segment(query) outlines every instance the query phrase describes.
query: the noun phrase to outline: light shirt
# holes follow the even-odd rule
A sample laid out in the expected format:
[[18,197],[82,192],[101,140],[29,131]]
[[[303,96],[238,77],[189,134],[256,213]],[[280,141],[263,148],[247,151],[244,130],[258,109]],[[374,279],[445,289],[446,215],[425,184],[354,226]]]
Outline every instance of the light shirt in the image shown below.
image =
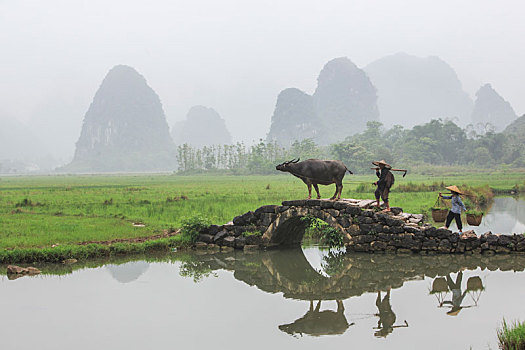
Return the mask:
[[452,205],[451,211],[454,213],[458,214],[462,214],[461,213],[462,208],[465,212],[467,210],[461,199],[458,195],[454,195],[450,196],[442,196],[443,199],[452,199],[451,203]]

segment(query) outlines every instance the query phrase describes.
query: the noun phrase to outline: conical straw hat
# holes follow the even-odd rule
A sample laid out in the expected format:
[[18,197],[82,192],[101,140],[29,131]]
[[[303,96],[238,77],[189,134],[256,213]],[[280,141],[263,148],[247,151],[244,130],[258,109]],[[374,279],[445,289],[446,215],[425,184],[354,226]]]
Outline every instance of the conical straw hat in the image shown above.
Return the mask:
[[387,164],[385,160],[381,160],[379,161],[375,161],[371,163],[374,165],[379,166],[381,164],[388,168],[392,168],[391,167],[388,163]]
[[445,188],[449,190],[451,190],[449,191],[455,192],[459,194],[463,194],[465,193],[461,192],[457,186],[453,185],[454,186],[449,186]]
[[447,315],[452,316],[457,316],[459,312],[460,312],[462,308],[460,307],[454,307],[449,311],[448,310]]

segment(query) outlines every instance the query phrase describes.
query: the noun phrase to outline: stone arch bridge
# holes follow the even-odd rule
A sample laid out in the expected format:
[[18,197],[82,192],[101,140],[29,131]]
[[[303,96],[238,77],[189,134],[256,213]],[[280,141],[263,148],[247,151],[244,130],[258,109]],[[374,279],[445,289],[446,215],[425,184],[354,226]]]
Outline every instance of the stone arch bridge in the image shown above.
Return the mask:
[[283,201],[281,205],[265,205],[253,211],[249,211],[234,218],[232,222],[221,226],[213,225],[201,231],[195,247],[199,249],[220,250],[242,249],[249,250],[264,248],[296,246],[301,244],[308,222],[304,217],[314,217],[322,220],[342,234],[347,251],[370,252],[387,252],[428,254],[441,253],[483,253],[487,254],[525,252],[525,237],[521,235],[496,235],[489,232],[479,237],[473,232],[466,232],[462,235],[443,228],[438,229],[425,222],[422,214],[404,213],[401,208],[394,207],[390,213],[381,212],[374,209],[375,200],[344,199],[337,201],[324,200],[299,200]]

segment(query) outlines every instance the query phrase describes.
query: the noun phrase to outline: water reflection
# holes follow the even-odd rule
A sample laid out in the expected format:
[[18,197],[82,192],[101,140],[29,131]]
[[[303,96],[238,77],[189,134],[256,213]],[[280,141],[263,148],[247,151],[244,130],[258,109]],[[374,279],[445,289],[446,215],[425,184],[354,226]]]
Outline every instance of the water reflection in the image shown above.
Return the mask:
[[[468,279],[466,289],[462,292],[463,271],[459,271],[456,276],[455,280],[448,274],[444,277],[436,277],[433,282],[431,294],[435,294],[438,299],[439,307],[451,307],[446,313],[450,316],[457,316],[462,309],[474,307],[478,305],[478,302],[484,287],[480,276],[472,276]],[[469,305],[464,305],[464,300],[467,295],[470,295],[473,304]],[[450,300],[445,300],[449,292],[451,293]]]
[[337,335],[342,334],[351,326],[355,323],[348,323],[345,314],[345,309],[342,300],[336,300],[337,306],[337,311],[328,310],[320,311],[321,305],[321,301],[320,299],[314,309],[314,301],[310,301],[310,306],[306,314],[302,317],[289,324],[280,325],[278,329],[293,336],[302,336],[305,334],[313,336],[330,335]]
[[143,274],[147,271],[149,267],[149,263],[145,261],[137,261],[133,262],[129,262],[122,264],[109,264],[105,266],[108,271],[113,278],[117,281],[121,283],[128,283],[136,280]]
[[[317,270],[311,266],[302,249],[291,249],[283,251],[268,251],[251,254],[232,253],[228,254],[193,255],[192,259],[198,260],[191,264],[185,264],[183,275],[188,277],[201,276],[203,272],[222,270],[232,271],[236,279],[267,293],[282,293],[284,298],[307,301],[309,305],[306,313],[293,322],[278,326],[281,331],[296,337],[344,334],[350,326],[359,321],[350,311],[345,313],[344,300],[368,293],[374,293],[377,312],[370,311],[365,318],[378,317],[377,326],[373,328],[375,337],[386,337],[396,329],[409,327],[407,320],[398,321],[392,305],[391,294],[409,281],[422,280],[426,277],[433,278],[431,294],[437,297],[439,308],[444,308],[447,315],[458,316],[461,310],[476,307],[484,287],[480,276],[471,276],[465,284],[463,273],[464,269],[473,270],[478,269],[522,271],[525,267],[525,256],[493,256],[495,257],[454,255],[438,256],[414,256],[351,254],[325,251],[320,264],[323,271]],[[326,309],[326,303],[335,302],[337,307],[336,311]],[[191,270],[190,266],[196,267],[195,271]],[[321,310],[321,305],[325,305],[325,310]]]
[[377,291],[376,306],[378,309],[378,313],[375,315],[379,317],[378,326],[374,329],[379,329],[373,334],[377,337],[385,337],[391,333],[395,328],[408,327],[408,323],[405,319],[404,324],[400,325],[394,325],[396,321],[396,315],[393,311],[390,302],[390,297],[391,289],[389,288],[383,298],[381,300],[381,292]]

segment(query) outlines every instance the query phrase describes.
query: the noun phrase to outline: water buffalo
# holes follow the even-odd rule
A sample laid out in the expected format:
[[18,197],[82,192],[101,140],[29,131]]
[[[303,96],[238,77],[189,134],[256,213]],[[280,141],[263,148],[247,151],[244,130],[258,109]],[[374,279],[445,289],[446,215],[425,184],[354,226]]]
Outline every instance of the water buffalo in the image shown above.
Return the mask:
[[328,160],[310,159],[300,162],[299,159],[285,162],[276,166],[276,170],[288,172],[302,180],[308,186],[308,199],[311,199],[311,192],[312,184],[317,193],[317,199],[321,198],[319,191],[318,184],[327,185],[335,183],[336,185],[336,190],[331,200],[339,200],[340,199],[343,186],[342,181],[347,170],[350,174],[354,174],[340,161],[336,160]]

